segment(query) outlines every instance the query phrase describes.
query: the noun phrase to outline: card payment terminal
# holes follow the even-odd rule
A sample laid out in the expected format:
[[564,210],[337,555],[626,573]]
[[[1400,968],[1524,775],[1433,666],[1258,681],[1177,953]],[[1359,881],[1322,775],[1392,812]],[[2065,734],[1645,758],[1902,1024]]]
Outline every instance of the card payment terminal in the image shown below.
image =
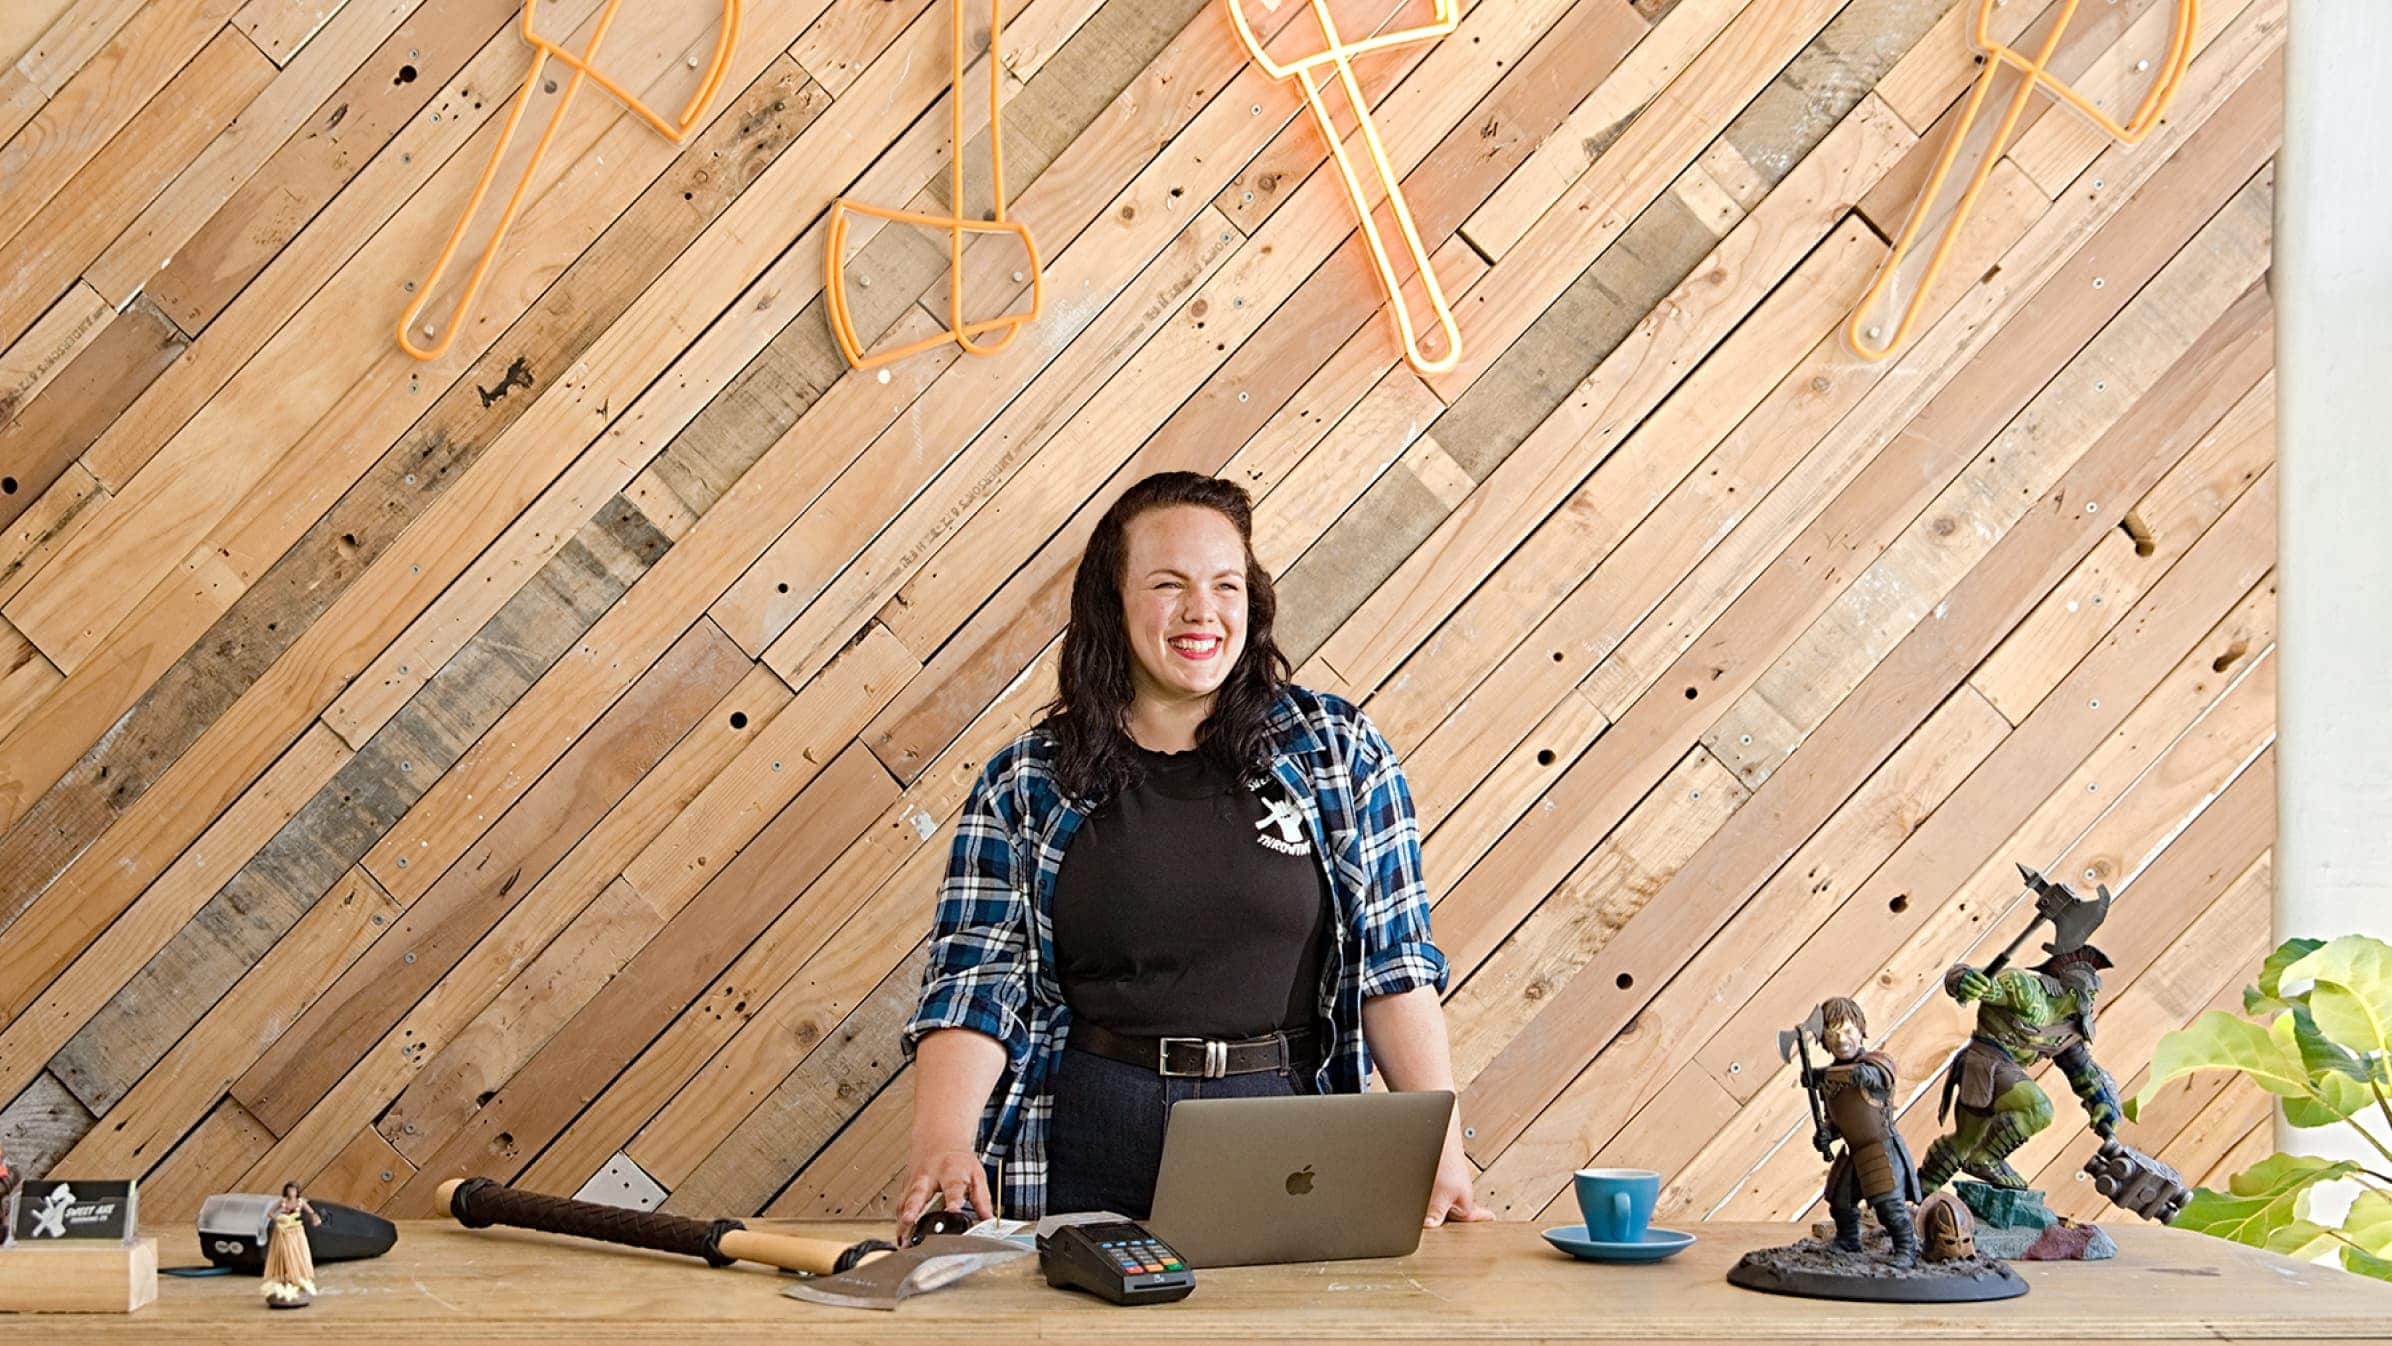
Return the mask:
[[1172,1302],[1187,1297],[1194,1288],[1194,1272],[1176,1252],[1133,1221],[1064,1225],[1037,1239],[1041,1269],[1049,1286],[1088,1290],[1116,1304],[1131,1305]]

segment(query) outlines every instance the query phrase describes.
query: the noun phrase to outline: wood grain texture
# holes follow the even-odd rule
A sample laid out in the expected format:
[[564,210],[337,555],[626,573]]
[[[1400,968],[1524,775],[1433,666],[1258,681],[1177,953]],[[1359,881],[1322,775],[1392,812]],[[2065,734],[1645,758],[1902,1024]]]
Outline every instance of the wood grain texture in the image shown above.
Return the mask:
[[[1099,515],[1148,471],[1218,472],[1248,487],[1298,681],[1357,700],[1397,747],[1419,806],[1456,1066],[1482,1198],[1510,1220],[1566,1219],[1570,1171],[1592,1162],[1659,1168],[1673,1218],[1799,1219],[1819,1195],[1774,1034],[1827,994],[1857,995],[1911,1090],[1924,1091],[1966,1025],[1935,979],[2019,924],[2014,860],[2122,893],[2104,1063],[2131,1080],[2161,1034],[2235,998],[2268,940],[2275,681],[2274,388],[2266,294],[2285,0],[2208,4],[2176,110],[2140,147],[2111,146],[2038,104],[2002,161],[1909,349],[1869,365],[1838,340],[1974,76],[1955,0],[1470,0],[1447,40],[1375,56],[1359,72],[1467,345],[1456,369],[1424,378],[1403,364],[1319,127],[1240,50],[1218,0],[1015,0],[1000,45],[1008,209],[1039,236],[1048,309],[996,358],[933,351],[874,375],[848,371],[826,327],[824,215],[835,196],[948,211],[948,0],[752,0],[719,103],[678,148],[592,89],[581,94],[455,352],[418,365],[389,332],[491,151],[527,58],[512,0],[180,0],[76,6],[43,19],[0,92],[0,875],[0,1115],[32,1172],[144,1177],[155,1212],[286,1179],[403,1219],[466,1171],[570,1193],[620,1155],[690,1214],[882,1218],[904,1157],[914,1083],[898,1050],[953,822],[977,773],[1051,694],[1074,564]],[[937,233],[867,220],[848,235],[850,299],[872,343],[931,334],[956,284],[978,308],[1020,292],[1018,249],[979,239],[953,278]],[[2131,1134],[2184,1171],[2219,1177],[2258,1151],[2264,1098],[2206,1076],[2167,1089]],[[607,41],[610,72],[676,106],[713,34],[710,4],[627,6]],[[2065,1210],[2091,1214],[2081,1128],[2057,1126],[2021,1156]],[[2072,67],[2113,83],[2163,6],[2123,0],[2137,30]],[[989,209],[988,127],[966,107],[964,211]],[[542,22],[585,33],[600,0],[553,0]],[[967,89],[989,76],[985,13],[970,11]],[[1405,0],[1337,0],[1354,24],[1402,20]],[[1924,1140],[1933,1112],[1907,1091],[1903,1127]]]
[[[1757,1340],[1836,1341],[1875,1331],[1926,1344],[1985,1341],[1984,1321],[1927,1306],[1853,1306],[1751,1293],[1726,1284],[1724,1274],[1744,1252],[1785,1240],[1783,1224],[1722,1222],[1703,1229],[1700,1242],[1663,1264],[1631,1269],[1580,1265],[1545,1246],[1535,1228],[1515,1223],[1454,1224],[1424,1234],[1416,1252],[1399,1259],[1203,1270],[1199,1294],[1149,1315],[1170,1318],[1170,1339],[1202,1343],[1404,1340],[1668,1341],[1710,1346]],[[1054,1293],[1027,1257],[984,1270],[953,1291],[910,1298],[899,1313],[832,1309],[783,1298],[785,1278],[754,1266],[707,1272],[683,1258],[503,1230],[465,1230],[449,1220],[407,1219],[394,1255],[319,1268],[318,1313],[351,1294],[375,1306],[344,1325],[344,1339],[397,1346],[431,1337],[477,1343],[561,1336],[604,1342],[680,1339],[765,1346],[793,1335],[867,1343],[982,1331],[1044,1341],[1118,1342],[1123,1319],[1102,1301]],[[2000,1320],[2016,1340],[2136,1341],[2178,1346],[2222,1340],[2257,1346],[2304,1340],[2379,1340],[2392,1295],[2379,1283],[2225,1241],[2139,1225],[2118,1230],[2119,1257],[2092,1275],[2075,1263],[2023,1263],[2018,1269],[2033,1287]],[[253,1340],[260,1311],[254,1283],[230,1277],[173,1286],[140,1315],[90,1314],[74,1321],[78,1341]],[[882,1233],[886,1222],[850,1219],[773,1222],[770,1230],[844,1242]],[[0,1341],[55,1341],[59,1326],[25,1314],[0,1323]],[[171,1266],[199,1260],[192,1230],[161,1230],[159,1254]],[[2157,1288],[2131,1317],[2119,1311],[2115,1283],[2123,1277]]]

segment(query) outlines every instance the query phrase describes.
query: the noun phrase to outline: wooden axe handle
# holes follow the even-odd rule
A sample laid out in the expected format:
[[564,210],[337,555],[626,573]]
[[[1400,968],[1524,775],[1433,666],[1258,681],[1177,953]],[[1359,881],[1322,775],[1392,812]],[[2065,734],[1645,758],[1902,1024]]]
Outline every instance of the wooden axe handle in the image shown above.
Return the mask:
[[694,1256],[721,1267],[737,1260],[823,1275],[835,1274],[894,1251],[875,1241],[850,1245],[831,1240],[748,1230],[736,1220],[701,1221],[659,1212],[630,1210],[513,1189],[485,1178],[444,1181],[437,1190],[443,1208],[469,1228],[503,1225]]

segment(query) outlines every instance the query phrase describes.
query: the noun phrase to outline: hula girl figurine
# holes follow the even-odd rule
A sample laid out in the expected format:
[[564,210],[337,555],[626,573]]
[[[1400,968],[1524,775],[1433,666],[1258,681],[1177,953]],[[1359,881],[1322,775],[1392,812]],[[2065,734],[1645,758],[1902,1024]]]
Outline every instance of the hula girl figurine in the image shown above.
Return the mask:
[[300,1184],[286,1181],[271,1218],[262,1292],[269,1307],[279,1309],[301,1308],[311,1305],[315,1287],[311,1250],[302,1220],[319,1226],[323,1219],[303,1197]]

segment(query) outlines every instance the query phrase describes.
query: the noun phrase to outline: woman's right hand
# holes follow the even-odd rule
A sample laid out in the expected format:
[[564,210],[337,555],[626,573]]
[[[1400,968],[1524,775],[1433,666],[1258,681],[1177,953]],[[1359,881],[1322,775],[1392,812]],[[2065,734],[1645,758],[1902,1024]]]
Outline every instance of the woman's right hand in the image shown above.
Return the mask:
[[961,1211],[967,1204],[977,1219],[986,1219],[995,1209],[987,1184],[986,1174],[976,1153],[969,1149],[945,1149],[916,1157],[910,1161],[898,1209],[896,1242],[903,1247],[914,1225],[930,1207],[934,1197],[944,1197],[944,1210]]

